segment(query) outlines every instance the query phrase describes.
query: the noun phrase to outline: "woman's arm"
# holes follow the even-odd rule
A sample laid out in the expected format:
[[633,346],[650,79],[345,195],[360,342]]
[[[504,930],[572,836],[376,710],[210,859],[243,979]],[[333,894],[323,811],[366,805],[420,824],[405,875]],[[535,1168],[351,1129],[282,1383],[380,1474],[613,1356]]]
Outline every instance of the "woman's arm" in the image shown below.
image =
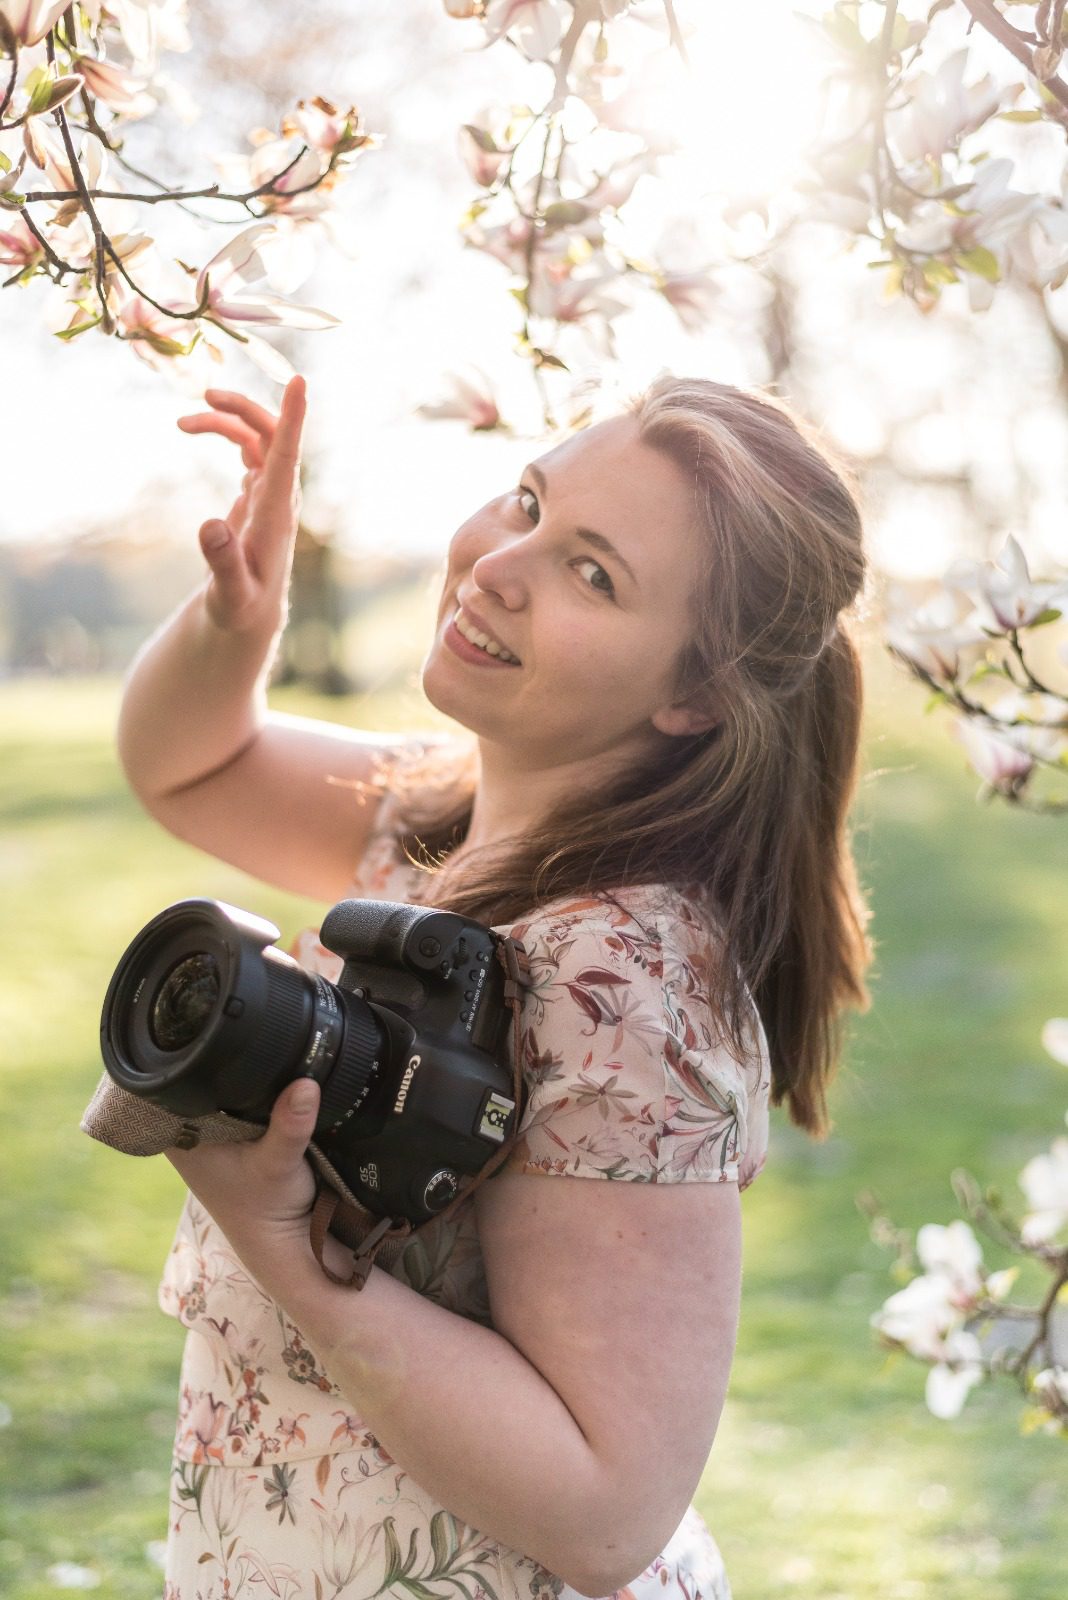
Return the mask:
[[239,394],[208,389],[209,413],[181,420],[187,433],[217,432],[239,446],[246,471],[240,495],[225,520],[211,519],[200,530],[200,545],[211,572],[207,581],[146,641],[127,674],[117,732],[118,752],[131,787],[151,815],[176,835],[278,887],[329,900],[344,894],[372,829],[377,805],[358,801],[358,786],[373,778],[379,753],[399,741],[267,710],[267,681],[286,622],[292,557],[298,522],[300,441],[305,407],[303,379],[294,378],[285,393],[279,418]]
[[[267,1135],[255,1145],[169,1153],[174,1164],[223,1229],[247,1268],[301,1329],[315,1354],[386,1451],[441,1505],[479,1531],[537,1560],[584,1595],[605,1596],[633,1579],[665,1545],[686,1511],[711,1446],[726,1389],[736,1330],[740,1271],[740,1215],[735,1184],[654,1185],[500,1174],[480,1188],[476,1201],[496,1332],[441,1308],[377,1268],[359,1294],[325,1280],[308,1246],[307,1217],[315,1181],[303,1155],[313,1126],[318,1091],[301,1081],[279,1099]],[[331,1264],[340,1272],[351,1257],[331,1238]],[[295,1110],[297,1093],[310,1087],[311,1110]]]

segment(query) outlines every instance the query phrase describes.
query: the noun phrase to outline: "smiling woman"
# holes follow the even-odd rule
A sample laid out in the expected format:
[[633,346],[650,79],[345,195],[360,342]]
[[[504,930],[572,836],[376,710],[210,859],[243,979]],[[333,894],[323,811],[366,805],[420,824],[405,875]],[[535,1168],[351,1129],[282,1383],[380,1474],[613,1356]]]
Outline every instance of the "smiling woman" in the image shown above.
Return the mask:
[[[862,684],[845,614],[863,592],[865,565],[857,507],[839,471],[779,403],[705,380],[662,377],[626,411],[559,442],[454,534],[423,674],[427,696],[468,734],[385,740],[267,710],[264,684],[285,620],[304,391],[294,379],[278,420],[240,395],[209,391],[210,412],[183,425],[232,439],[248,471],[235,507],[200,530],[211,577],[143,649],[125,686],[119,749],[136,792],[167,828],[265,879],[315,895],[423,903],[462,911],[523,943],[529,963],[515,1045],[527,1098],[506,1166],[448,1215],[433,1218],[355,1295],[341,1285],[349,1255],[328,1236],[324,1277],[308,1236],[316,1183],[304,1154],[315,1127],[318,1089],[301,1079],[279,1097],[263,1137],[231,1145],[193,1118],[170,1158],[192,1191],[165,1272],[161,1305],[188,1328],[172,1484],[167,1600],[219,1600],[259,1581],[279,1595],[434,1595],[444,1583],[471,1600],[627,1593],[639,1600],[728,1600],[730,1588],[715,1542],[689,1504],[720,1420],[738,1324],[741,1194],[766,1162],[769,1099],[819,1135],[843,1007],[866,1004],[867,912],[855,876],[845,818],[856,775]],[[308,931],[297,948],[308,969],[335,978],[339,964]]]

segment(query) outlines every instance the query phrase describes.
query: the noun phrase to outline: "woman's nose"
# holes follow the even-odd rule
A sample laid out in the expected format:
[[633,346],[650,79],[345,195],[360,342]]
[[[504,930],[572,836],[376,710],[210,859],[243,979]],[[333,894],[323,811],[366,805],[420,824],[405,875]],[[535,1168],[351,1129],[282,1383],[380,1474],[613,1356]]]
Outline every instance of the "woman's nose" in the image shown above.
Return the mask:
[[526,580],[524,574],[524,562],[516,541],[509,541],[482,554],[472,565],[472,576],[477,587],[485,592],[494,594],[508,610],[519,610],[526,601]]

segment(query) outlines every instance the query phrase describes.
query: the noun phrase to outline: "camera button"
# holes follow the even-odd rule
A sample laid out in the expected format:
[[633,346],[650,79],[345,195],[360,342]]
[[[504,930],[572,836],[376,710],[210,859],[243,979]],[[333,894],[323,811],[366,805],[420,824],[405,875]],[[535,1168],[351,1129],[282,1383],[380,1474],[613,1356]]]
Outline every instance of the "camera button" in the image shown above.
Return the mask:
[[475,996],[475,992],[472,990],[466,990],[464,993],[464,999],[469,1001],[473,1000]]
[[236,996],[230,996],[226,1001],[223,1008],[224,1014],[232,1018],[238,1018],[243,1015],[244,1009],[244,1001]]

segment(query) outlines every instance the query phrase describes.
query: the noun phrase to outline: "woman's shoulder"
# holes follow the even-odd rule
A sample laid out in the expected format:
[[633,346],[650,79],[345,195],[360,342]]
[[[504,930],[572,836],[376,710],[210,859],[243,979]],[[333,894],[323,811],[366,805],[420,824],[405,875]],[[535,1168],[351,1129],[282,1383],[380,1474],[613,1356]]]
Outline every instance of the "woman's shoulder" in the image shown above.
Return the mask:
[[565,895],[541,905],[511,924],[496,927],[522,942],[529,940],[552,942],[581,935],[604,939],[608,947],[640,960],[662,947],[695,942],[710,947],[721,941],[720,925],[707,893],[698,885],[677,886],[664,883],[644,883],[582,894]]

